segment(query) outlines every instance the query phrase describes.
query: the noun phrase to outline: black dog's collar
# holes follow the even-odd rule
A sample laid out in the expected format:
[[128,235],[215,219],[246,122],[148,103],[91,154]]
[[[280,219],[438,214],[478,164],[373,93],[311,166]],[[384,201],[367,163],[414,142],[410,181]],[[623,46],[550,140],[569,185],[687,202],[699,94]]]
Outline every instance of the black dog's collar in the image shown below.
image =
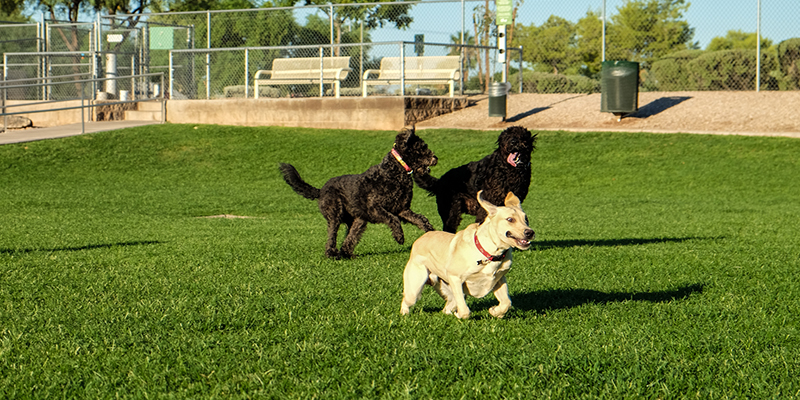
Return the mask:
[[505,250],[501,255],[493,255],[484,249],[479,242],[476,231],[474,238],[474,242],[477,248],[486,259],[477,261],[477,264],[487,264],[488,262],[501,261],[505,258],[506,254]]
[[397,161],[401,164],[408,174],[411,174],[413,171],[404,161],[400,155],[396,150],[395,148],[391,148],[391,153]]

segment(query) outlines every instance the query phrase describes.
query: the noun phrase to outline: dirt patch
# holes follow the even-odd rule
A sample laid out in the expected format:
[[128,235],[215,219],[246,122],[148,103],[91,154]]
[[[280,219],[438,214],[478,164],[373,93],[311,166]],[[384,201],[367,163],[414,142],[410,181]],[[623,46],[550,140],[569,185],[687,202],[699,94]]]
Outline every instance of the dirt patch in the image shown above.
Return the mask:
[[497,117],[488,117],[488,97],[476,98],[476,104],[465,109],[417,123],[417,128],[502,129],[516,124],[534,130],[613,131],[640,131],[662,133],[701,133],[800,137],[800,114],[796,111],[800,105],[800,91],[765,92],[640,92],[639,97],[639,108],[637,112],[625,116],[620,120],[612,114],[600,112],[601,94],[513,94],[508,97],[506,122]]

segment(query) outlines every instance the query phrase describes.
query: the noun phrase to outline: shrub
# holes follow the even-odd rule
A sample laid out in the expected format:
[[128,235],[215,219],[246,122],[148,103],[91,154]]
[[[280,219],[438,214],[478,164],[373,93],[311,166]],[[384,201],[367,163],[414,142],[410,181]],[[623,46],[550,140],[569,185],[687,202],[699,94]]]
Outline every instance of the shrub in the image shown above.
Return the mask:
[[[687,69],[698,90],[754,90],[756,71],[756,50],[733,49],[712,52],[708,52],[687,63]],[[776,68],[775,58],[762,52],[761,67],[762,88],[771,89],[777,89],[777,82],[770,72]]]
[[[600,82],[596,80],[580,75],[565,75],[528,71],[523,72],[523,92],[530,93],[590,93],[599,92],[600,88]],[[507,79],[511,82],[518,82],[518,74],[514,74]]]
[[687,64],[691,61],[701,56],[705,52],[701,50],[683,50],[663,57],[653,63],[649,72],[643,82],[642,86],[648,90],[657,91],[666,91],[697,90],[696,83],[691,79],[691,75],[687,68]]
[[800,63],[800,38],[790,38],[778,44],[777,54],[778,60],[779,70],[776,77],[781,90],[796,90],[800,89],[800,73],[798,63]]

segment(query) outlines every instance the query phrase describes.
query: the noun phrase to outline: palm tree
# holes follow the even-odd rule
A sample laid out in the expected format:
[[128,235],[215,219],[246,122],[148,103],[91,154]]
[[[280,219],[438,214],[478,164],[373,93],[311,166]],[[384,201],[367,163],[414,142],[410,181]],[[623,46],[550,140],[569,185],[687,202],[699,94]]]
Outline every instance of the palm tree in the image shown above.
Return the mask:
[[[462,59],[463,72],[462,81],[465,87],[467,84],[470,70],[475,67],[478,63],[479,54],[478,49],[470,47],[455,47],[455,46],[450,49],[449,55],[461,55]],[[475,45],[475,37],[469,32],[464,32],[464,45]],[[462,45],[461,32],[459,32],[450,36],[450,43],[458,45]]]

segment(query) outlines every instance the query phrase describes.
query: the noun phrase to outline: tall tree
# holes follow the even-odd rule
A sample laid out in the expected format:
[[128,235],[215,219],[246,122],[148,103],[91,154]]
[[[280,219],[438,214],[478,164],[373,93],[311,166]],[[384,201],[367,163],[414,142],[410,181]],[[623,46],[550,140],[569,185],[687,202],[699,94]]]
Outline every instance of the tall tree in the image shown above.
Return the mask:
[[683,14],[688,8],[690,4],[683,0],[629,0],[622,6],[617,8],[618,13],[611,17],[611,23],[607,28],[609,48],[607,50],[610,59],[635,61],[648,63],[664,55],[680,50],[696,48],[697,44],[691,42],[695,31],[683,19]]
[[[714,37],[706,49],[712,51],[738,49],[749,49],[753,50],[757,48],[756,44],[758,40],[757,33],[746,33],[740,30],[729,30],[725,37]],[[762,37],[761,40],[761,48],[766,49],[772,46],[772,40]]]
[[518,25],[516,43],[523,46],[523,58],[529,61],[542,66],[546,66],[548,71],[558,74],[574,64],[578,59],[578,54],[576,48],[577,39],[575,25],[566,19],[557,16],[551,15],[545,23],[538,27],[533,24],[527,27]]
[[575,26],[577,35],[576,42],[577,50],[577,54],[581,64],[579,68],[581,74],[590,77],[594,77],[600,72],[602,60],[602,22],[600,13],[595,11],[589,10],[585,16],[579,20]]
[[[469,77],[469,72],[476,66],[479,61],[479,51],[473,47],[464,48],[456,47],[452,47],[448,55],[462,55],[462,65],[463,71],[462,82],[466,87]],[[464,45],[475,46],[475,37],[470,32],[466,31],[464,33]],[[450,36],[450,42],[453,44],[462,44],[461,34],[460,32]]]
[[342,43],[342,28],[349,22],[357,25],[363,22],[364,28],[371,29],[391,24],[398,29],[406,29],[413,21],[410,12],[413,4],[393,4],[388,0],[379,1],[376,5],[374,0],[332,0],[305,0],[305,5],[350,4],[368,3],[360,6],[344,6],[332,7],[333,15],[331,15],[331,9],[323,6],[320,10],[332,19],[335,43]]

